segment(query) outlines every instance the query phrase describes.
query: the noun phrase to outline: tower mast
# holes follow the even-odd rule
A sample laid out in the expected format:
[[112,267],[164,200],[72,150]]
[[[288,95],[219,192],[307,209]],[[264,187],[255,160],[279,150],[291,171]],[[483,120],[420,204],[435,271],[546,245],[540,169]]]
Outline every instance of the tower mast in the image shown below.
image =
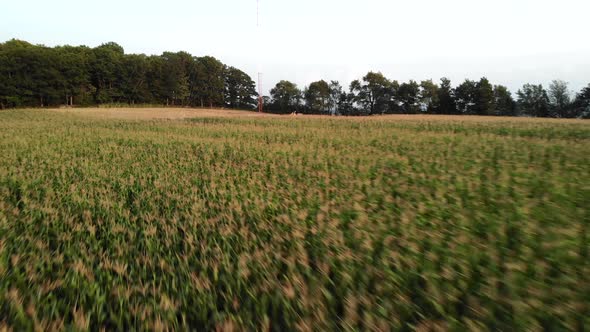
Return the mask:
[[257,0],[257,24],[256,22],[257,30],[257,47],[258,55],[257,53],[258,59],[258,112],[262,113],[263,112],[263,108],[262,85],[262,81],[261,83],[262,74],[260,71],[260,44],[261,40],[260,35],[261,35],[260,30],[260,13],[259,8],[260,8],[259,4],[260,0]]

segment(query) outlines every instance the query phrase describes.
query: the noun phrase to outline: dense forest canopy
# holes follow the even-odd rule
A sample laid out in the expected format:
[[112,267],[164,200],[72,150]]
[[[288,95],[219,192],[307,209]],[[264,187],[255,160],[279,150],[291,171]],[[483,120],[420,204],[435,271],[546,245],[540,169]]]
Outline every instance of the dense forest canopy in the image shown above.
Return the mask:
[[[159,56],[149,56],[142,54],[125,54],[121,46],[112,42],[93,48],[82,46],[66,46],[48,47],[17,40],[11,40],[0,44],[0,108],[62,106],[87,106],[105,104],[157,104],[170,106],[221,107],[240,109],[255,109],[257,103],[255,83],[249,75],[239,69],[229,66],[210,56],[197,57],[185,52],[165,52]],[[293,83],[282,79],[263,99],[266,111],[277,113],[301,112],[305,113],[351,115],[396,114],[445,114],[554,117],[590,117],[590,84],[574,95],[569,91],[566,81],[554,80],[547,90],[541,85],[526,84],[516,92],[516,100],[505,86],[492,84],[485,76],[478,81],[466,80],[454,88],[446,77],[438,83],[429,80],[418,82],[412,80],[402,83],[387,78],[379,72],[369,72],[363,78],[353,81],[346,91],[339,82],[321,80],[310,84],[302,90]]]
[[4,108],[9,107],[47,106],[70,105],[83,106],[118,103],[135,104],[154,104],[209,107],[227,107],[247,109],[256,107],[256,94],[254,81],[245,73],[236,68],[225,65],[213,57],[196,57],[184,52],[165,52],[160,56],[148,56],[141,54],[125,54],[121,46],[112,42],[93,48],[82,46],[75,47],[69,46],[49,47],[33,45],[24,41],[12,40],[0,45],[0,106]]

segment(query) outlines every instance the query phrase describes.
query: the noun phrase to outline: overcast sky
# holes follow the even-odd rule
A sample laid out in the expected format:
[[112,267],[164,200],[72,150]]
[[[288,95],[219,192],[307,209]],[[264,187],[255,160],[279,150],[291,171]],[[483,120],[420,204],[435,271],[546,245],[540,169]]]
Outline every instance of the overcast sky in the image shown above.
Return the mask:
[[319,79],[338,80],[345,85],[369,71],[380,71],[389,78],[399,81],[433,79],[448,76],[455,86],[466,78],[477,79],[486,75],[494,84],[503,84],[515,91],[526,82],[547,84],[556,77],[570,82],[570,89],[576,91],[590,82],[590,0],[355,0],[260,0],[260,30],[256,28],[256,0],[116,0],[87,1],[83,0],[1,0],[0,41],[16,38],[50,46],[66,44],[95,46],[113,40],[125,48],[126,53],[160,54],[164,51],[187,51],[194,55],[213,55],[223,62],[244,70],[255,79],[258,71],[263,72],[263,88],[266,92],[280,79],[292,80],[301,87]]

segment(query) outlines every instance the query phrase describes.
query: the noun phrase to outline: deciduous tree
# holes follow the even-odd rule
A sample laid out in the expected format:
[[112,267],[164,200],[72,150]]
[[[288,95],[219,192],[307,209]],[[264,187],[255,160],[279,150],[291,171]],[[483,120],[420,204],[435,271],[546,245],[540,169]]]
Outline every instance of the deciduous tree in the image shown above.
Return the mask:
[[399,103],[402,112],[408,114],[415,114],[420,112],[420,107],[419,103],[420,99],[420,85],[416,82],[411,79],[408,83],[404,83],[400,84],[395,95],[395,98]]
[[294,83],[285,80],[281,80],[283,81],[278,82],[274,88],[270,92],[273,104],[278,111],[282,113],[288,113],[298,111],[301,98],[301,92]]
[[503,116],[513,116],[517,115],[516,112],[516,103],[513,98],[509,90],[504,86],[500,85],[496,85],[493,92],[494,98],[494,111],[495,109],[494,115]]
[[220,61],[213,57],[209,56],[195,58],[193,68],[190,79],[191,83],[190,94],[193,105],[206,106],[212,107],[217,106],[222,106],[224,103],[224,88],[225,84],[224,79],[224,66]]
[[571,100],[570,93],[568,87],[568,83],[564,81],[560,80],[553,80],[549,87],[548,94],[552,115],[555,117],[566,118],[571,116]]
[[118,79],[121,69],[124,52],[123,48],[119,45],[113,42],[109,42],[93,49],[90,58],[90,80],[94,90],[94,99],[96,103],[104,103],[117,102],[121,96],[121,92]]
[[355,96],[355,101],[366,113],[370,115],[378,113],[386,113],[390,105],[393,95],[393,89],[390,81],[379,72],[370,72],[362,78],[362,80],[351,81],[350,90]]
[[346,95],[343,91],[342,87],[338,81],[331,81],[329,85],[330,99],[329,97],[330,110],[333,115],[341,113],[342,99],[346,97]]
[[327,82],[323,80],[311,83],[304,92],[304,97],[307,108],[313,113],[329,112],[330,92],[330,88]]
[[257,91],[256,93],[255,82],[246,73],[234,67],[226,67],[224,71],[225,93],[225,105],[230,108],[241,109],[254,109],[257,103],[256,99]]
[[590,118],[590,83],[588,86],[584,88],[578,93],[574,102],[574,108],[573,106],[574,111],[571,117],[582,118]]
[[519,112],[524,115],[540,117],[550,117],[549,106],[549,99],[546,90],[540,85],[525,84],[517,93],[518,98],[517,103]]
[[477,104],[478,90],[477,83],[474,81],[466,79],[465,81],[454,89],[454,95],[457,108],[459,114],[468,115],[472,115],[477,114],[477,110],[476,106]]
[[438,91],[438,95],[439,105],[434,110],[436,114],[457,114],[457,108],[455,100],[454,91],[452,87],[451,82],[448,78],[442,77],[441,82],[440,88]]
[[431,80],[423,80],[420,85],[420,93],[419,97],[420,103],[420,111],[426,113],[435,114],[437,110],[440,106],[439,90],[439,86]]
[[474,110],[475,114],[482,115],[494,115],[495,113],[494,96],[493,87],[487,78],[483,77],[476,85],[476,90]]

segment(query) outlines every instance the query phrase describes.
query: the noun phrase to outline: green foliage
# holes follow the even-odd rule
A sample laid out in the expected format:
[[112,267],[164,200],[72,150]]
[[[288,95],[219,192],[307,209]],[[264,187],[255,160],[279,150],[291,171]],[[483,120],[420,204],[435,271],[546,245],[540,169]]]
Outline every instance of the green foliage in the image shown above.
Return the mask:
[[332,114],[339,114],[346,113],[346,109],[345,111],[343,105],[346,101],[346,95],[343,91],[342,87],[338,81],[331,81],[329,85],[329,108]]
[[322,80],[321,81],[313,82],[305,89],[303,94],[305,101],[307,107],[311,113],[327,113],[329,110],[330,100],[330,96],[331,92],[329,84],[326,81]]
[[[125,54],[122,46],[111,42],[92,48],[84,46],[60,46],[51,48],[18,40],[11,40],[0,44],[0,109],[30,107],[156,104],[170,106],[189,106],[194,107],[252,109],[257,106],[257,95],[255,83],[245,72],[227,65],[210,56],[196,57],[186,52],[165,52],[160,56],[147,56],[143,54]],[[418,83],[412,80],[402,83],[386,78],[382,73],[370,71],[361,79],[351,81],[347,94],[338,81],[327,82],[323,80],[312,82],[302,93],[294,83],[282,79],[266,99],[264,110],[279,113],[304,112],[320,114],[367,115],[400,113],[413,114],[424,113],[437,114],[487,115],[574,118],[590,117],[583,89],[573,101],[566,82],[554,80],[547,91],[540,85],[525,84],[517,94],[518,100],[516,104],[507,88],[501,85],[493,86],[485,76],[478,81],[466,80],[454,89],[447,78],[442,78],[439,86],[429,80]]]
[[225,94],[224,98],[227,107],[241,109],[252,109],[256,108],[257,102],[253,97],[253,96],[257,95],[255,82],[245,73],[238,69],[233,67],[227,67],[224,69],[225,73]]
[[590,84],[586,87],[577,95],[573,105],[574,111],[571,117],[590,118]]
[[568,83],[560,80],[553,80],[549,87],[548,94],[549,99],[552,112],[552,116],[562,118],[567,118],[571,116],[571,99],[568,87]]
[[113,42],[104,44],[95,48],[64,46],[50,48],[39,45],[32,45],[23,41],[13,40],[0,45],[0,109],[13,107],[52,106],[82,106],[108,104],[154,104],[180,106],[251,108],[256,93],[251,78],[245,73],[234,68],[226,71],[226,66],[213,57],[195,57],[185,52],[165,52],[160,56],[148,56],[141,54],[125,54],[121,46]]
[[427,113],[432,114],[436,114],[438,109],[440,108],[440,87],[431,80],[425,80],[420,83],[420,94],[419,96],[421,105],[420,106],[420,110]]
[[59,55],[51,49],[43,46],[34,46],[28,43],[16,40],[4,43],[0,51],[0,83],[0,101],[8,107],[18,107],[26,105],[44,106],[58,100],[64,100],[58,96],[64,85],[64,78],[62,74],[59,70]]
[[514,331],[547,330],[582,330],[589,326],[589,239],[590,125],[580,120],[435,117],[323,118],[200,118],[183,121],[136,121],[93,119],[74,114],[42,111],[0,111],[0,289],[1,329],[28,330],[270,330],[493,330]]
[[121,96],[120,82],[117,77],[122,70],[122,65],[124,54],[122,47],[116,44],[111,42],[93,49],[90,58],[90,77],[91,83],[94,89],[94,99],[96,103],[109,103],[119,101]]
[[493,87],[487,78],[483,77],[479,81],[476,86],[477,90],[475,101],[475,114],[480,115],[495,115],[494,94]]
[[[190,93],[189,78],[189,74],[192,66],[194,65],[192,56],[185,52],[178,52],[174,53],[170,52],[164,52],[162,56],[164,60],[163,67],[163,85],[162,83],[164,97],[166,98],[166,105],[179,105],[184,106],[187,102]],[[192,81],[194,82],[198,81],[195,77]],[[206,94],[203,90],[202,94]]]
[[[206,106],[211,107],[224,105],[224,98],[225,78],[224,65],[218,60],[213,57],[206,56],[197,58],[196,58],[193,64],[191,94],[192,105],[199,105],[202,107]],[[254,90],[247,90],[241,92],[250,92],[255,94]]]
[[354,95],[354,101],[364,109],[369,114],[367,115],[387,113],[390,108],[394,93],[394,84],[386,78],[379,72],[370,72],[363,77],[362,81],[356,80],[350,83],[350,90]]
[[275,86],[270,92],[272,100],[272,105],[270,106],[280,113],[290,113],[298,110],[302,96],[302,92],[298,89],[297,85],[289,81],[281,80],[283,81],[278,82]]
[[127,56],[123,59],[122,70],[120,75],[122,95],[128,104],[133,105],[137,103],[148,103],[151,99],[151,92],[149,88],[148,81],[149,61],[147,56],[143,55],[136,55],[132,54]]
[[496,85],[493,90],[494,106],[494,115],[505,116],[513,116],[517,115],[516,110],[516,103],[513,98],[509,90],[504,86],[500,85]]
[[518,98],[517,102],[520,113],[528,116],[545,117],[550,117],[550,111],[549,98],[545,89],[540,85],[525,84],[517,93]]
[[438,91],[438,95],[439,103],[438,107],[434,110],[436,114],[456,114],[458,113],[456,101],[453,89],[452,90],[451,81],[447,78],[441,78],[441,83],[440,88]]
[[478,111],[478,106],[477,100],[479,92],[477,82],[470,80],[466,79],[465,81],[454,89],[454,96],[456,99],[456,103],[459,114],[468,115],[476,115]]
[[420,85],[416,82],[411,80],[407,83],[403,83],[399,85],[399,88],[397,88],[396,99],[400,104],[402,113],[411,114],[415,114],[420,112],[420,107],[419,103],[420,97]]

